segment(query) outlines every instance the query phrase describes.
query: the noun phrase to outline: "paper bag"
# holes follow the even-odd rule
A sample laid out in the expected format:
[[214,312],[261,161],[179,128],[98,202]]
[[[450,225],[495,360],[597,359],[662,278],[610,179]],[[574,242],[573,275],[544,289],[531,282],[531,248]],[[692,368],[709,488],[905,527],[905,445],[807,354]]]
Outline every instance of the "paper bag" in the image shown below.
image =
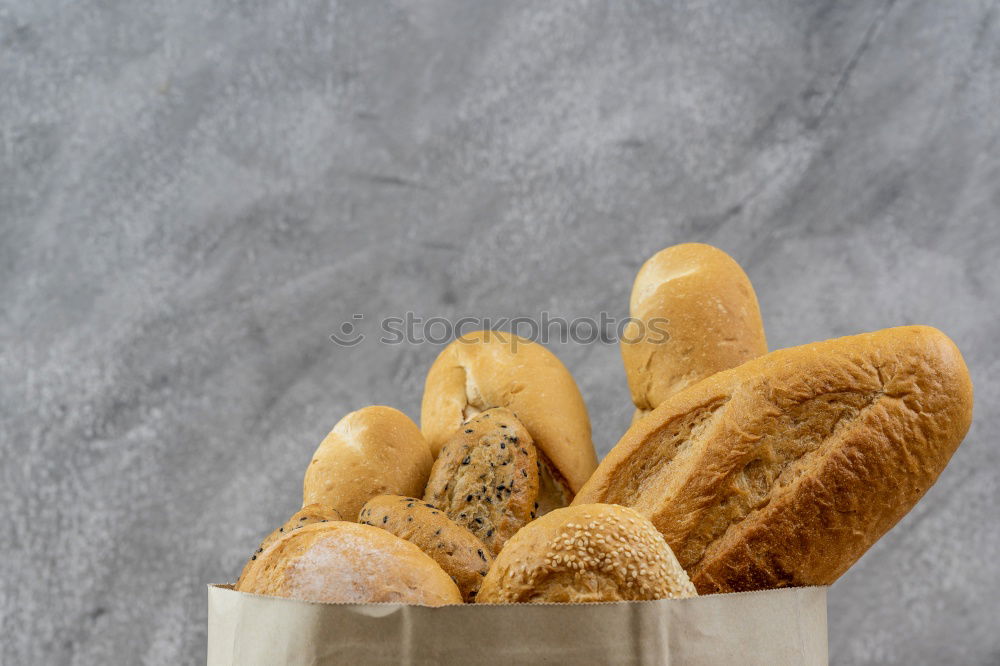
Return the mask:
[[208,666],[364,664],[564,664],[765,665],[769,666],[827,664],[826,587],[809,587],[734,594],[718,594],[689,599],[591,604],[458,605],[435,608],[397,604],[328,604],[297,601],[236,592],[226,586],[208,586]]

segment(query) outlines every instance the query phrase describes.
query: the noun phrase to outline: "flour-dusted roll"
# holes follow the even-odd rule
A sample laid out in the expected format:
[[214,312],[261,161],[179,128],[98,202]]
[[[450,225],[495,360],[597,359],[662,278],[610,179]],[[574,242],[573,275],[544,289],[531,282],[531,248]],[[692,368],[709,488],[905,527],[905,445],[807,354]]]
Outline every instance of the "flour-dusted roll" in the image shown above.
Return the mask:
[[584,504],[556,510],[524,527],[511,539],[500,553],[482,585],[477,601],[481,603],[534,603],[557,602],[573,603],[645,600],[696,596],[696,591],[662,536],[648,520],[629,508],[605,504]]
[[248,560],[237,582],[241,580],[260,554],[281,537],[288,533],[314,523],[342,520],[341,514],[335,509],[318,504],[310,504],[302,508],[294,514],[281,526],[277,528],[266,537],[255,552]]
[[343,521],[312,524],[283,536],[262,553],[245,574],[236,589],[245,592],[319,602],[350,603],[398,602],[432,606],[462,603],[462,597],[454,581],[435,561],[413,544],[376,527]]
[[491,408],[470,419],[442,448],[433,466],[424,495],[425,500],[445,512],[451,519],[467,528],[487,545],[492,553],[498,553],[506,541],[535,516],[539,487],[539,467],[536,449],[529,433],[510,410],[503,408]]
[[383,529],[414,544],[427,554],[452,577],[467,602],[473,602],[493,561],[493,557],[487,546],[468,530],[451,520],[441,511],[419,499],[392,495],[375,497],[365,504],[359,515],[359,522]]
[[566,505],[595,469],[597,463],[587,411],[582,397],[570,373],[555,356],[541,345],[508,333],[493,331],[480,331],[462,336],[447,346],[436,359],[427,376],[421,410],[421,427],[434,455],[462,426],[466,420],[491,407],[505,407],[515,413],[531,435],[538,449],[541,468],[539,500],[540,515],[553,508]]
[[779,350],[703,380],[667,400],[628,430],[575,499],[575,503],[606,502],[631,506],[650,519],[663,534],[701,593],[831,584],[918,501],[937,478],[967,432],[972,418],[973,390],[966,365],[954,343],[936,328],[910,325]]
[[428,446],[416,424],[400,411],[386,406],[370,406],[348,414],[338,423],[318,447],[306,472],[303,487],[303,505],[317,503],[335,508],[346,520],[355,521],[362,505],[374,496],[388,494],[420,496],[423,492],[433,460]]
[[631,292],[630,315],[633,320],[624,329],[620,347],[637,418],[652,410],[673,394],[719,371],[729,369],[768,352],[765,335],[757,299],[749,279],[738,263],[722,250],[702,243],[685,243],[661,250],[646,261],[638,273]]

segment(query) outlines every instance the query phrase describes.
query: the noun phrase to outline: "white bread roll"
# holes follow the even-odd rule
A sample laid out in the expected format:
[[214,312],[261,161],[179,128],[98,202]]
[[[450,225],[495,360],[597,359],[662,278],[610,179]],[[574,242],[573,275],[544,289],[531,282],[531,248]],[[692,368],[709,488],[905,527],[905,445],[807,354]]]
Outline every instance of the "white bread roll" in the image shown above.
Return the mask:
[[[625,326],[620,347],[637,418],[654,409],[671,395],[717,372],[735,367],[768,351],[757,298],[749,279],[738,263],[722,250],[702,243],[685,243],[661,250],[644,263],[636,277],[630,297],[630,314],[634,321]],[[658,327],[667,333],[667,339],[660,340]]]
[[310,601],[334,603],[363,603],[394,602],[436,606],[462,603],[462,597],[454,581],[437,563],[415,545],[383,530],[367,525],[339,521],[312,524],[285,535],[258,556],[237,586],[238,591]]
[[350,413],[340,420],[318,447],[306,472],[303,485],[303,505],[318,503],[336,509],[346,520],[355,521],[362,506],[373,497],[387,494],[422,496],[433,461],[429,448],[416,424],[400,411],[386,406],[370,406]]

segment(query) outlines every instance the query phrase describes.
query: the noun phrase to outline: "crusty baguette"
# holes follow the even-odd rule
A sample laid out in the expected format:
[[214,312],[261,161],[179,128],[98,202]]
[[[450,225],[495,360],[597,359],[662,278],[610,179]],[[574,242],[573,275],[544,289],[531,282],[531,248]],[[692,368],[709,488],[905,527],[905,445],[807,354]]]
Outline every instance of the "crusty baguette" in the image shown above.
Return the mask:
[[832,583],[915,504],[932,485],[963,438],[971,422],[973,393],[967,367],[952,340],[934,328],[910,325],[777,351],[706,379],[673,396],[628,430],[577,496],[574,503],[608,502],[631,506],[651,519],[664,536],[701,593]]
[[749,278],[737,262],[722,250],[702,243],[685,243],[662,249],[645,262],[637,274],[630,296],[630,322],[623,331],[620,348],[633,401],[636,407],[634,420],[649,412],[675,393],[717,372],[737,366],[767,352],[767,344],[757,299]]

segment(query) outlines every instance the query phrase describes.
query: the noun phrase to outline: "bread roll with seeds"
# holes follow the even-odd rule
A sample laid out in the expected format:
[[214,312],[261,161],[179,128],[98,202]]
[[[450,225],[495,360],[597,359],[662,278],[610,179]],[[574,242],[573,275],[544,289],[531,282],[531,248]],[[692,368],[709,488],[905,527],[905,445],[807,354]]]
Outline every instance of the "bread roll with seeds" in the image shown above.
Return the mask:
[[372,497],[385,494],[419,496],[423,492],[433,460],[428,446],[416,424],[400,411],[387,406],[370,406],[350,413],[338,422],[318,447],[306,472],[303,485],[303,505],[318,503],[335,508],[346,520],[357,520],[359,509]]
[[538,449],[541,471],[540,511],[544,513],[551,507],[565,506],[596,468],[597,458],[591,439],[591,429],[584,401],[569,371],[552,353],[539,344],[509,333],[493,331],[480,331],[462,336],[444,348],[430,369],[426,381],[421,410],[422,430],[435,457],[446,442],[473,416],[492,407],[506,407],[515,413],[530,433]]
[[831,584],[846,571],[869,547],[904,516],[936,480],[965,435],[972,418],[973,390],[966,365],[954,343],[940,331],[926,326],[906,326],[780,350],[715,375],[675,395],[627,431],[574,501],[631,505],[656,524],[701,593]]
[[342,520],[342,517],[336,509],[318,504],[311,504],[304,507],[291,516],[283,525],[276,529],[267,536],[246,563],[237,582],[242,580],[251,564],[256,561],[257,557],[273,543],[287,533],[314,523]]
[[513,537],[499,555],[483,583],[477,601],[481,603],[574,603],[646,600],[697,596],[697,592],[662,536],[648,520],[629,508],[605,504],[584,504],[556,510],[526,526]]
[[509,409],[493,408],[482,412],[468,421],[441,449],[432,469],[424,496],[425,501],[444,511],[455,522],[467,528],[487,545],[492,553],[497,553],[514,533],[533,518],[539,487],[539,470],[536,451],[531,435]]
[[659,405],[671,395],[719,371],[729,369],[766,353],[767,345],[757,298],[749,279],[737,262],[720,249],[701,243],[686,243],[662,249],[643,264],[636,277],[630,297],[630,315],[632,319],[623,332],[620,348],[636,412],[633,422]]
[[427,554],[450,575],[458,586],[465,602],[473,602],[493,560],[487,546],[468,530],[454,522],[432,505],[416,498],[388,495],[374,498],[365,504],[359,515],[359,522],[383,529],[414,544]]
[[462,597],[453,580],[435,561],[413,544],[376,527],[343,521],[312,524],[284,535],[263,552],[236,587],[239,591],[308,601],[338,603],[364,603],[393,602],[435,606],[462,603]]

